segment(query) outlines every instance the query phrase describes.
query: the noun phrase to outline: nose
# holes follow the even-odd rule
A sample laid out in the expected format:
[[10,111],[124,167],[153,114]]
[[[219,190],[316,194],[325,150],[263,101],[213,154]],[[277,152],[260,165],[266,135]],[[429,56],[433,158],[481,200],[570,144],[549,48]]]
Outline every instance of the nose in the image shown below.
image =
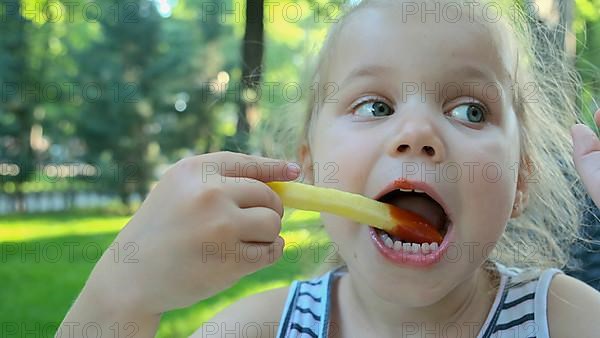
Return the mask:
[[412,121],[405,121],[400,128],[400,130],[396,129],[389,145],[388,150],[390,156],[396,157],[402,154],[408,155],[412,155],[416,157],[422,156],[428,159],[434,163],[439,163],[445,160],[446,150],[444,144],[439,135],[434,129],[431,123],[423,119],[416,119]]

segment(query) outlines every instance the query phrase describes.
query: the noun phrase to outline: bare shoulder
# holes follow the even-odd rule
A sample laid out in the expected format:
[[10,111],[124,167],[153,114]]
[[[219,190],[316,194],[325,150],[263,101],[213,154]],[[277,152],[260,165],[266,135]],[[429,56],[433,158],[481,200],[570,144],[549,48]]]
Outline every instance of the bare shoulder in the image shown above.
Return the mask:
[[283,287],[259,293],[239,300],[220,312],[214,317],[202,325],[191,337],[199,337],[246,336],[261,337],[265,338],[270,337],[274,338],[277,332],[280,318],[284,308],[288,293],[289,287]]
[[548,295],[547,307],[548,315],[548,324],[551,337],[555,338],[566,337],[597,337],[600,330],[600,293],[583,282],[569,276],[562,274],[558,274],[553,279],[551,283]]

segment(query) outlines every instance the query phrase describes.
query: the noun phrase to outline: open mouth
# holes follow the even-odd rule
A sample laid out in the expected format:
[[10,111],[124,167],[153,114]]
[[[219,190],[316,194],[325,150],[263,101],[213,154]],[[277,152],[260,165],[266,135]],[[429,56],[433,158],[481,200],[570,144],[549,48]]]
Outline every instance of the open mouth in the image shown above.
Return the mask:
[[392,234],[380,229],[372,227],[372,231],[377,235],[378,241],[392,253],[426,255],[438,251],[445,240],[451,226],[451,221],[444,209],[437,201],[424,191],[409,187],[408,189],[400,188],[394,188],[376,199],[381,202],[392,205],[398,208],[412,212],[422,217],[430,227],[436,230],[442,237],[442,242],[426,242],[420,241],[410,238],[403,238],[401,234]]

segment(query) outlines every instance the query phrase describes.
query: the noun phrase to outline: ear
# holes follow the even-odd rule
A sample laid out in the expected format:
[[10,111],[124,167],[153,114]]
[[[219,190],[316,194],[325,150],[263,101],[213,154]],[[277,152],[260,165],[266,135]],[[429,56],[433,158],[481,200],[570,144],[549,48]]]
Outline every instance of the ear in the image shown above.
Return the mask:
[[528,156],[523,156],[520,163],[519,168],[515,198],[512,211],[511,218],[515,218],[520,216],[523,212],[527,205],[529,200],[528,185],[528,180],[533,172],[533,166],[532,162]]
[[299,149],[298,153],[300,162],[302,178],[303,183],[314,185],[314,170],[310,148],[307,142],[302,142]]

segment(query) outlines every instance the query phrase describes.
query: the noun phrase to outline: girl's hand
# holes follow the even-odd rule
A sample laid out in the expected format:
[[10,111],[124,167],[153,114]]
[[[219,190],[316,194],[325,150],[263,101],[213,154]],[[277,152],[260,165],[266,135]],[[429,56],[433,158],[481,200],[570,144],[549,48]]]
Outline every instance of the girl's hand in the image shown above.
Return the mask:
[[[571,132],[573,140],[573,157],[575,166],[589,195],[597,206],[600,207],[600,141],[593,131],[587,126],[583,124],[576,124],[571,128]],[[594,115],[594,120],[596,125],[600,125],[600,109]]]
[[120,306],[149,314],[159,314],[169,310],[188,306],[213,295],[234,284],[237,280],[274,262],[282,255],[284,243],[279,235],[283,208],[280,197],[262,182],[291,180],[297,178],[299,173],[296,167],[283,161],[226,152],[220,152],[183,159],[168,170],[126,226],[118,235],[114,242],[122,247],[130,243],[140,250],[130,258],[138,262],[115,262],[115,254],[105,254],[100,260],[90,277],[98,286],[94,288]]

